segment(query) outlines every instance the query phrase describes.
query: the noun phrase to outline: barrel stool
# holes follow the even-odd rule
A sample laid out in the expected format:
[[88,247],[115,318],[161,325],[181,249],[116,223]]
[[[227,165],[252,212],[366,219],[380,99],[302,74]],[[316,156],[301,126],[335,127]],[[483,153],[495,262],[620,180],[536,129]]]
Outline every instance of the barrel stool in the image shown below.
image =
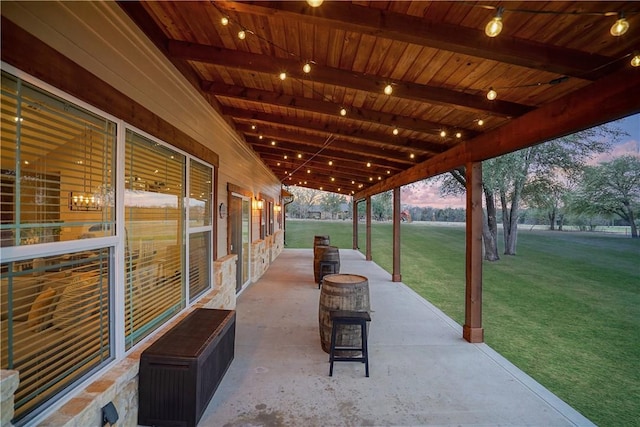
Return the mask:
[[320,260],[319,263],[319,274],[318,289],[320,289],[322,282],[324,276],[328,274],[335,274],[339,273],[339,262],[331,260]]
[[[332,330],[330,350],[330,371],[329,375],[332,376],[333,372],[333,365],[335,361],[356,362],[361,362],[365,364],[365,369],[366,377],[369,377],[368,349],[367,342],[367,322],[371,320],[369,313],[360,311],[348,311],[339,310],[330,312],[330,318],[332,322]],[[337,330],[342,325],[359,325],[361,332],[361,347],[340,347],[336,346],[336,340]],[[340,356],[336,356],[336,353],[341,351],[357,351],[361,353],[361,356],[352,357]]]

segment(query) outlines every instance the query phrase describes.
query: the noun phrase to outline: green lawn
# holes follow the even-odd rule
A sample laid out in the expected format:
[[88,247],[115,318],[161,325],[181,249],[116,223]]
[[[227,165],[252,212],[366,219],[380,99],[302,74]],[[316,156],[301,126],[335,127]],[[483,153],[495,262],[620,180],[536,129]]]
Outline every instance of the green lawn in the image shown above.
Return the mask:
[[[486,342],[496,350],[598,425],[605,426],[640,425],[640,240],[605,234],[519,230],[517,256],[502,256],[499,262],[483,264],[483,324]],[[402,225],[402,252],[401,269],[403,282],[440,308],[461,325],[464,319],[465,227],[412,223]],[[352,248],[352,221],[336,222],[287,220],[286,247],[313,247],[313,235],[330,235],[332,245],[342,248]],[[372,223],[372,253],[374,261],[390,272],[392,265],[392,225],[388,223]],[[365,248],[364,224],[361,224],[358,242],[362,252]]]

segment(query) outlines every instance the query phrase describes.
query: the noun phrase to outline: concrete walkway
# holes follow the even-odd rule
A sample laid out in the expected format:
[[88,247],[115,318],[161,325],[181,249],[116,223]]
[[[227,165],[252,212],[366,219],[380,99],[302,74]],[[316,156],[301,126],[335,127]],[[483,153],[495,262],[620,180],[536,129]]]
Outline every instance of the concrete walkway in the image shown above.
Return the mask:
[[470,344],[462,339],[462,328],[403,284],[391,282],[390,275],[357,251],[340,249],[341,273],[361,274],[368,277],[372,309],[369,338],[370,378],[364,377],[364,364],[335,362],[333,377],[329,377],[328,355],[321,349],[318,324],[319,291],[313,279],[313,253],[311,249],[285,249],[261,279],[244,291],[238,298],[235,359],[200,421],[199,426],[467,426],[565,426],[593,424],[484,344]]

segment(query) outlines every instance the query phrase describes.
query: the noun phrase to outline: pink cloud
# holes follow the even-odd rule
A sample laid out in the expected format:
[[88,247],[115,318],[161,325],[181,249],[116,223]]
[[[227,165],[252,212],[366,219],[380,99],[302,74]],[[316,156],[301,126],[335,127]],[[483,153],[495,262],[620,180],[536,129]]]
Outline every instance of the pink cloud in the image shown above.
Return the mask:
[[615,158],[625,155],[630,155],[640,157],[640,141],[632,139],[613,147],[613,148],[610,152],[599,154],[591,158],[588,163],[590,165],[596,165],[600,163],[609,161]]
[[406,205],[422,207],[445,208],[449,207],[454,208],[458,208],[465,207],[465,196],[453,197],[450,196],[446,197],[441,196],[439,190],[439,185],[430,184],[430,183],[419,182],[409,186],[402,187],[401,194],[401,203],[404,207]]

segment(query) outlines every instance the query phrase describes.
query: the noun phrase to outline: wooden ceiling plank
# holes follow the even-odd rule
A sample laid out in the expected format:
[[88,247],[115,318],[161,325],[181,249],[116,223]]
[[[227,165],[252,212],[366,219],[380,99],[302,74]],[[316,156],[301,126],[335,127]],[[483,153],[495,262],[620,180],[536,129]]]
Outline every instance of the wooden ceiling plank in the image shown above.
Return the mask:
[[[211,46],[201,45],[173,40],[168,40],[167,49],[172,58],[190,61],[197,61],[273,75],[277,76],[283,68],[291,77],[305,80],[310,78],[317,82],[343,87],[347,87],[383,95],[383,90],[387,83],[386,79],[365,74],[359,74],[334,68],[315,66],[310,76],[305,75],[297,61],[277,58]],[[500,100],[488,101],[484,94],[476,95],[439,87],[418,84],[407,82],[395,82],[394,96],[422,102],[429,102],[447,105],[454,105],[459,108],[507,117],[517,117],[531,110],[528,106]]]
[[329,125],[314,121],[290,119],[290,118],[277,115],[225,107],[222,113],[235,119],[242,119],[250,121],[255,121],[284,124],[291,127],[306,129],[322,133],[327,135],[331,134],[344,137],[370,145],[378,146],[384,148],[395,149],[410,153],[416,150],[431,152],[431,147],[425,141],[411,140],[400,140],[396,138],[391,138],[387,135],[382,135],[375,133],[364,132],[357,128],[352,132],[345,132],[343,128]]
[[557,74],[594,80],[604,76],[597,68],[610,62],[612,58],[588,54],[572,49],[568,49],[521,38],[502,36],[496,39],[487,37],[482,29],[464,27],[407,15],[359,6],[346,2],[327,2],[322,5],[322,13],[317,13],[314,9],[298,2],[281,1],[277,2],[221,2],[215,4],[222,9],[260,15],[281,16],[285,19],[297,20],[318,25],[349,30],[386,38],[507,63],[524,67],[552,72]]
[[[301,109],[306,111],[335,116],[339,109],[339,105],[329,102],[310,99],[244,87],[212,82],[203,82],[202,89],[217,96],[236,98],[261,103],[271,104],[289,108]],[[349,119],[378,124],[391,128],[395,127],[438,136],[443,124],[434,122],[361,108],[350,111]],[[459,129],[464,131],[468,138],[475,137],[478,132],[467,127]],[[444,147],[437,147],[437,144],[433,147],[439,151]]]
[[[274,140],[278,143],[283,142],[290,142],[296,144],[303,144],[313,147],[317,150],[323,146],[327,140],[327,137],[314,136],[310,135],[301,135],[275,129],[262,127],[258,130],[251,129],[251,125],[239,123],[235,127],[247,136],[259,137],[261,134],[265,140],[269,141]],[[335,138],[330,148],[337,151],[343,151],[349,153],[356,153],[361,152],[375,159],[379,159],[388,162],[392,160],[397,163],[391,167],[400,170],[406,168],[407,165],[415,164],[415,162],[410,160],[406,155],[396,155],[392,159],[393,151],[388,149],[384,149],[352,143],[346,140]],[[338,153],[336,159],[341,154]]]

